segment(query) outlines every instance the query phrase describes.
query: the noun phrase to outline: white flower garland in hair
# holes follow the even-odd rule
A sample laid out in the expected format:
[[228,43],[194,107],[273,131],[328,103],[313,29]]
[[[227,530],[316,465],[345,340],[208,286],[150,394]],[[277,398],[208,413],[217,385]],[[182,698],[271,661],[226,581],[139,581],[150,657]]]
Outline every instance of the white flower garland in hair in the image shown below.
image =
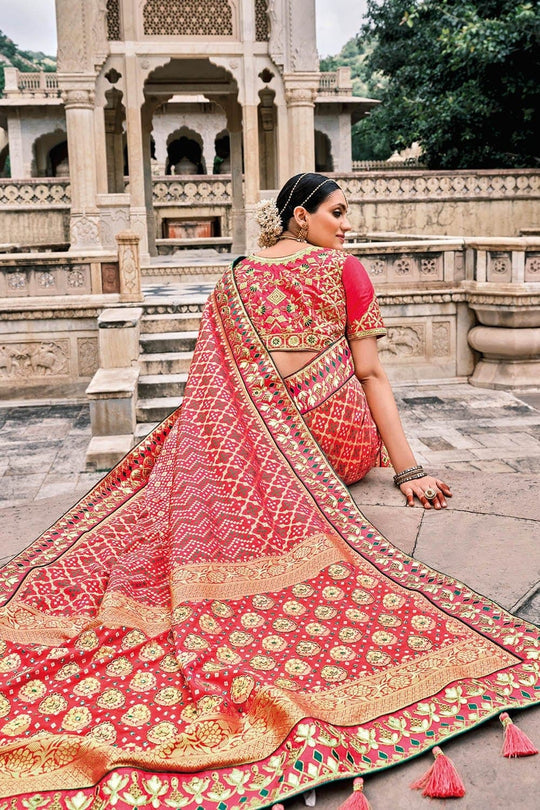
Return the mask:
[[260,247],[270,247],[278,242],[278,238],[283,231],[280,215],[274,200],[270,199],[266,199],[257,203],[255,217],[256,221],[261,228],[261,232],[258,239],[258,243]]

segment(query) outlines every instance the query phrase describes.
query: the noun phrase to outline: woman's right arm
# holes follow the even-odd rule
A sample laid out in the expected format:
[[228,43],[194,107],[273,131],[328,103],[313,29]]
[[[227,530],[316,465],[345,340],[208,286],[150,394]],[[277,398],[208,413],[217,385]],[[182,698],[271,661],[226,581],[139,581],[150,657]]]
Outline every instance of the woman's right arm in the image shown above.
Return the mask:
[[[372,336],[350,341],[355,373],[363,387],[369,407],[396,473],[416,466],[416,461],[405,435],[393,393],[386,374],[379,360],[376,338]],[[416,496],[425,508],[429,509],[433,505],[435,509],[446,508],[446,498],[452,494],[446,483],[430,475],[404,483],[399,487],[412,507]],[[434,489],[438,494],[430,503],[423,493],[429,488]]]

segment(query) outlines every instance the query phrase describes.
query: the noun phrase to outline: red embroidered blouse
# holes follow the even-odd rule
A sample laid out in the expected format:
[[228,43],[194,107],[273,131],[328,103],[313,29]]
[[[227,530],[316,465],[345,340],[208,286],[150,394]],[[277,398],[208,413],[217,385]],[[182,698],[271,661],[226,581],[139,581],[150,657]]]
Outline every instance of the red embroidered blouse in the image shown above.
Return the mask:
[[248,314],[268,350],[321,351],[346,334],[349,341],[369,336],[383,337],[386,333],[372,283],[359,260],[340,251],[316,247],[310,247],[288,257],[267,259],[252,255],[240,261],[234,271],[237,285]]

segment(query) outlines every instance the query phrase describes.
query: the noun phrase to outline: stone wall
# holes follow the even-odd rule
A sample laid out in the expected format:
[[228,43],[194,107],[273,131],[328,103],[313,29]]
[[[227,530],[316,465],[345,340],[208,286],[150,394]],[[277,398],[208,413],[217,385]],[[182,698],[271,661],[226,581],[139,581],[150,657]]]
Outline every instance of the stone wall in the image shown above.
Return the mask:
[[361,234],[373,232],[392,232],[399,234],[466,236],[518,236],[521,230],[538,228],[538,208],[540,197],[540,171],[530,170],[464,171],[428,172],[424,170],[404,170],[334,175],[344,191],[350,205],[350,216],[353,229]]
[[69,181],[52,179],[31,179],[20,181],[6,179],[0,181],[0,243],[4,245],[15,245],[36,246],[50,244],[56,245],[69,242],[69,224],[70,186]]
[[[350,203],[350,217],[353,228],[359,235],[391,232],[397,235],[418,235],[422,238],[432,235],[465,236],[517,236],[523,231],[538,229],[538,209],[540,197],[540,170],[427,172],[418,169],[333,175],[343,188]],[[24,181],[0,180],[0,242],[7,244],[43,244],[67,241],[70,198],[69,182],[52,179],[33,179]],[[201,176],[155,177],[153,184],[153,196],[156,215],[156,237],[162,237],[162,221],[168,217],[219,216],[222,224],[222,236],[229,236],[231,228],[231,181],[228,175]]]
[[98,364],[97,317],[104,307],[114,305],[121,297],[115,290],[120,288],[117,258],[114,254],[91,258],[77,258],[64,254],[29,254],[0,254],[0,399],[40,396],[70,399],[84,396],[84,388],[95,372]]

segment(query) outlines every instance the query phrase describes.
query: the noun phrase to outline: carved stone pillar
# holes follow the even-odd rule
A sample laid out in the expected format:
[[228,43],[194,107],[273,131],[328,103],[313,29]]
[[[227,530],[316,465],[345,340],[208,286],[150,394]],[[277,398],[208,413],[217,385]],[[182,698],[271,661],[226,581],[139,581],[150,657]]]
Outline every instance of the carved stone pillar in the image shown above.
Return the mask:
[[129,54],[125,58],[125,66],[126,72],[125,81],[126,95],[124,100],[126,113],[127,145],[129,169],[129,187],[131,203],[130,208],[130,229],[139,235],[141,252],[144,256],[149,254],[147,214],[145,189],[143,131],[141,109],[144,99],[142,95],[142,80],[136,56]]
[[225,112],[227,117],[227,126],[230,142],[231,190],[232,201],[231,226],[233,241],[231,250],[235,254],[241,254],[246,252],[246,217],[243,182],[242,127],[242,110],[237,101],[228,96],[216,96],[215,99]]
[[245,199],[246,205],[253,205],[259,201],[260,180],[259,173],[259,146],[258,123],[258,109],[257,105],[245,105],[242,110],[243,118],[244,171],[245,179]]
[[95,158],[94,94],[89,88],[71,88],[64,90],[63,95],[66,119],[71,188],[71,202],[70,239],[72,251],[83,249],[100,247],[99,218],[96,199],[97,191],[96,165]]
[[141,272],[140,267],[139,244],[140,240],[138,234],[130,231],[124,231],[116,234],[116,240],[118,244],[118,252],[120,283],[120,300],[128,302],[138,302],[143,300],[143,296],[141,288]]
[[9,145],[10,167],[10,174],[12,179],[26,179],[31,176],[25,167],[24,161],[22,137],[22,130],[20,116],[20,110],[17,109],[13,110],[8,110],[7,125]]
[[232,207],[232,235],[233,241],[231,251],[240,254],[246,251],[246,224],[244,204],[242,164],[242,133],[240,129],[234,130],[229,129],[230,145],[231,175]]
[[285,77],[286,98],[288,110],[289,159],[291,174],[302,172],[312,172],[315,168],[314,117],[315,100],[318,86],[318,73],[295,73]]
[[142,134],[143,156],[143,178],[147,228],[147,239],[148,251],[150,255],[157,255],[156,242],[156,232],[155,217],[153,203],[153,184],[151,154],[151,139],[153,112],[154,105],[147,103],[142,110]]

